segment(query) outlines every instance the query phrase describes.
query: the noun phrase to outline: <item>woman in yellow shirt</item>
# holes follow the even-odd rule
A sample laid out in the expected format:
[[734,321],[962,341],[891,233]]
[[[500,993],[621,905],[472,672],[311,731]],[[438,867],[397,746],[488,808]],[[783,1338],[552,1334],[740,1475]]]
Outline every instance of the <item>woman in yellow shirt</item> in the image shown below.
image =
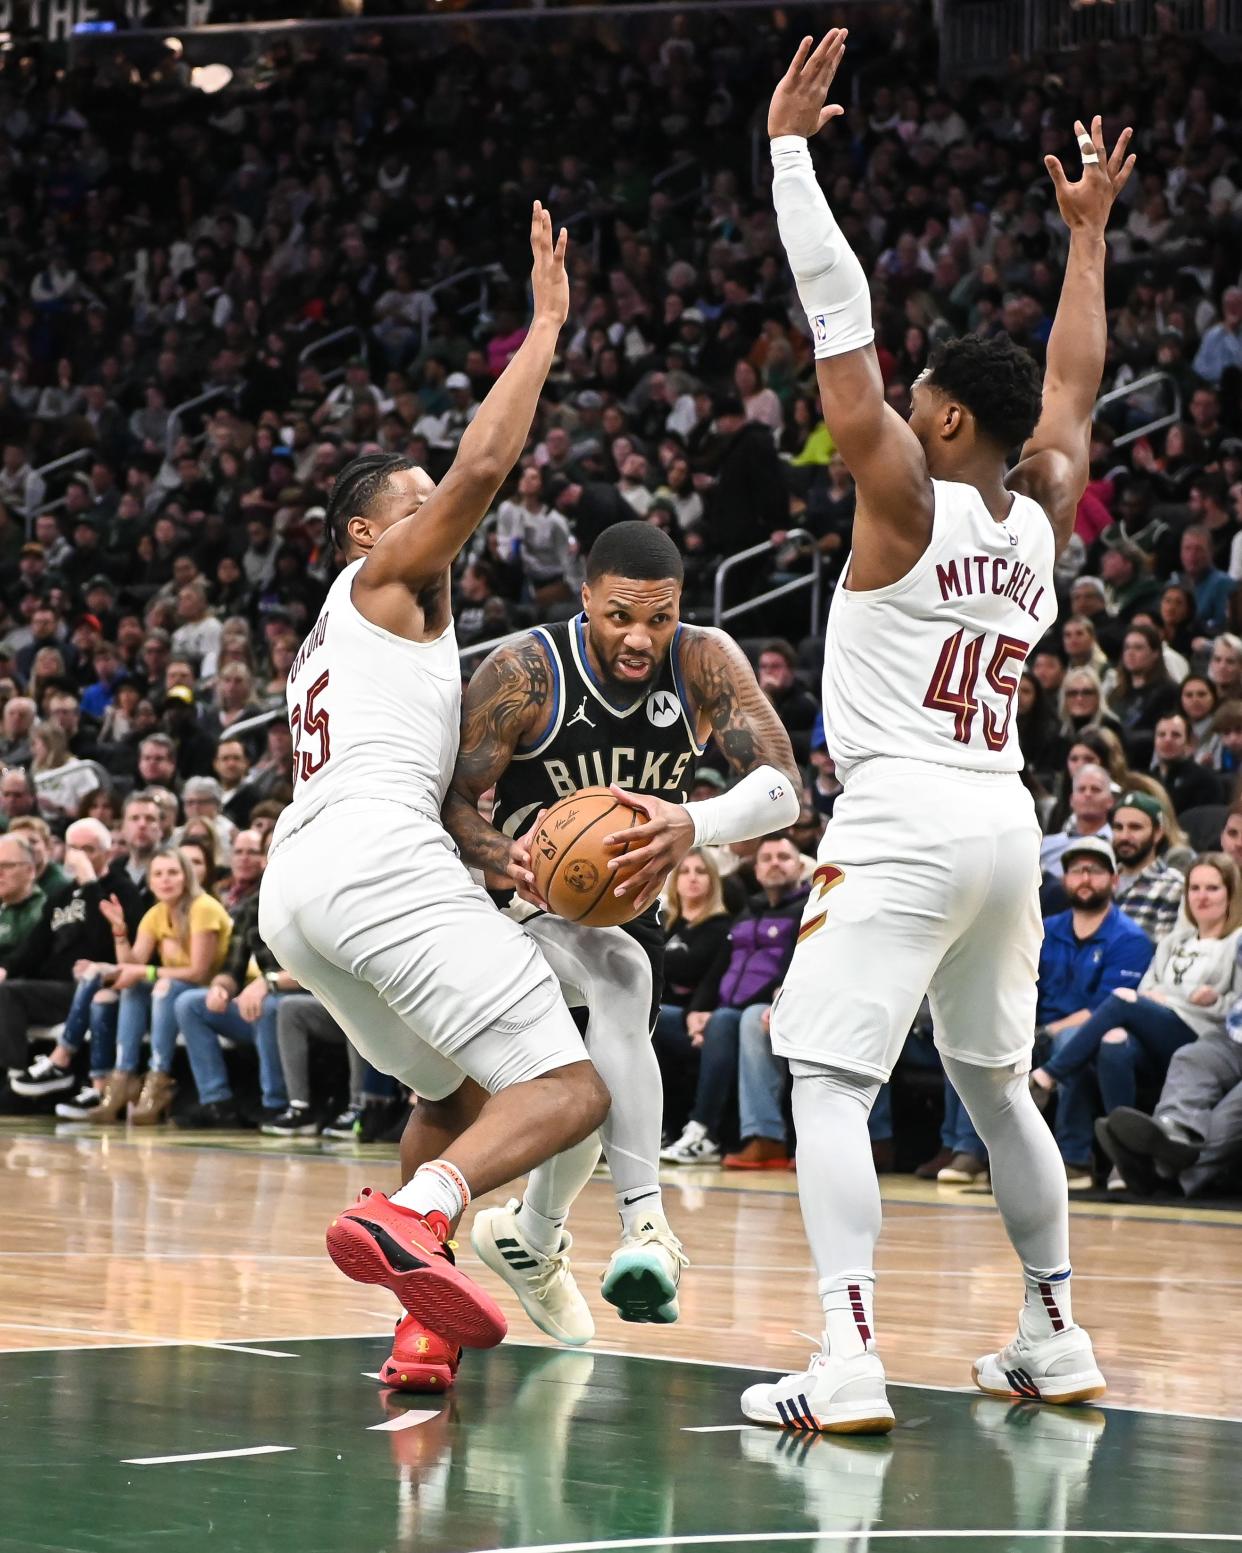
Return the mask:
[[[122,907],[115,896],[99,905],[112,928],[118,965],[106,981],[121,993],[117,1033],[117,1065],[95,1117],[102,1121],[116,1120],[135,1101],[131,1120],[147,1126],[164,1120],[177,1090],[171,1075],[177,1032],[174,1011],[176,995],[190,986],[206,986],[225,963],[233,924],[223,906],[201,888],[189,859],[175,846],[156,851],[148,867],[147,881],[157,903],[142,917],[133,943],[129,943]],[[138,1076],[142,1040],[149,1027],[152,1049],[150,1072],[140,1086]]]

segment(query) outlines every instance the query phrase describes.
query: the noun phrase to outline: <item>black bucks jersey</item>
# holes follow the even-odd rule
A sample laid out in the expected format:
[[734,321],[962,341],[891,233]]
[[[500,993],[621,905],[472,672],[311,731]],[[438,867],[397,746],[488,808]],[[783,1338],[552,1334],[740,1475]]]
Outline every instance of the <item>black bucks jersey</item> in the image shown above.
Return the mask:
[[537,812],[586,787],[615,785],[677,803],[686,802],[696,762],[705,749],[696,735],[697,712],[687,701],[678,666],[682,628],[675,633],[666,659],[653,683],[642,686],[633,702],[621,707],[608,698],[589,665],[582,614],[571,621],[537,627],[531,632],[547,653],[551,668],[552,704],[544,730],[535,743],[518,749],[496,785],[492,823],[511,838],[522,834]]

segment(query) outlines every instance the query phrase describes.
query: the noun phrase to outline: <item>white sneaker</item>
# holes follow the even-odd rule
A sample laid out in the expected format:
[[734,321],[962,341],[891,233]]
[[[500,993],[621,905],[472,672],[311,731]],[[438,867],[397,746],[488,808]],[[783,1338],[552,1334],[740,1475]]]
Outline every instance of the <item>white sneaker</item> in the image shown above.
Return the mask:
[[842,1359],[820,1351],[812,1357],[808,1370],[748,1388],[741,1397],[741,1409],[745,1416],[757,1422],[793,1429],[845,1434],[885,1434],[894,1427],[895,1418],[887,1398],[885,1371],[877,1353],[870,1349],[860,1355]]
[[71,1100],[60,1102],[55,1107],[55,1113],[58,1118],[69,1121],[91,1121],[102,1104],[104,1094],[90,1085],[84,1085]]
[[629,1322],[670,1324],[677,1321],[679,1312],[677,1292],[682,1268],[689,1265],[689,1260],[662,1213],[653,1213],[645,1219],[637,1232],[626,1238],[614,1253],[601,1279],[603,1298],[617,1309],[621,1319]]
[[681,1137],[672,1144],[660,1151],[659,1158],[666,1163],[685,1165],[718,1163],[722,1157],[720,1148],[711,1138],[703,1125],[693,1121],[688,1121]]
[[1090,1339],[1086,1331],[1077,1325],[1043,1339],[1031,1340],[1019,1333],[1011,1343],[998,1352],[981,1357],[972,1367],[972,1376],[979,1389],[991,1395],[1063,1404],[1091,1401],[1105,1394],[1108,1385],[1096,1364]]
[[565,1231],[558,1252],[550,1256],[534,1248],[520,1231],[516,1215],[521,1202],[512,1198],[504,1208],[485,1209],[475,1215],[470,1236],[474,1250],[483,1262],[514,1290],[527,1313],[538,1328],[559,1341],[576,1348],[589,1342],[595,1334],[595,1325],[589,1309],[571,1273],[568,1253],[573,1241]]
[[61,1068],[52,1061],[50,1055],[40,1054],[27,1069],[21,1071],[16,1077],[10,1076],[10,1086],[14,1093],[26,1098],[37,1098],[74,1089],[77,1082],[71,1069]]

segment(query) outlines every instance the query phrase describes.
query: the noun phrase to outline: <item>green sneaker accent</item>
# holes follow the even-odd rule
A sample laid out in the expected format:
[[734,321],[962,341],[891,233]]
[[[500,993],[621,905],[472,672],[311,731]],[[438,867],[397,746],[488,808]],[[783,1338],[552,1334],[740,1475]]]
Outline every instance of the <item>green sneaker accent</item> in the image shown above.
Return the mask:
[[658,1251],[653,1246],[637,1245],[631,1248],[623,1248],[616,1253],[602,1277],[602,1294],[604,1299],[616,1308],[622,1320],[635,1323],[671,1324],[677,1321],[679,1314],[676,1283],[670,1279]]

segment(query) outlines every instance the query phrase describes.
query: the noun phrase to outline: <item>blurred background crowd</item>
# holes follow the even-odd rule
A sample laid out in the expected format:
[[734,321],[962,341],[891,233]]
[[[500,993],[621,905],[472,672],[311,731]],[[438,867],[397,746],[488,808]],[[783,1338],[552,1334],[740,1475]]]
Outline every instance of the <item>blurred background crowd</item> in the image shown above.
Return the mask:
[[[175,46],[145,61],[99,49],[61,69],[23,52],[0,54],[0,866],[0,1110],[57,1108],[65,1120],[124,1120],[374,1136],[400,1128],[406,1098],[354,1058],[327,1016],[280,971],[258,938],[255,901],[267,837],[291,789],[284,679],[335,570],[323,510],[336,473],[358,450],[391,449],[442,476],[479,402],[524,337],[529,201],[540,197],[571,231],[571,313],[527,450],[454,576],[465,677],[481,642],[573,611],[585,553],[605,526],[635,516],[668,529],[686,557],[685,619],[757,602],[733,622],[807,775],[802,818],[790,836],[688,859],[669,886],[670,985],[658,1030],[671,1160],[783,1169],[791,1153],[784,1076],[766,1041],[766,1012],[792,948],[804,879],[839,789],[818,704],[823,631],[807,589],[764,604],[764,592],[819,572],[828,593],[849,550],[854,488],[820,415],[806,327],[783,263],[770,202],[763,111],[802,27],[795,12],[672,12],[529,31],[473,26],[270,40],[257,67],[215,94],[196,88]],[[1098,108],[1110,137],[1131,122],[1140,164],[1109,229],[1109,360],[1075,538],[1058,569],[1062,622],[1031,659],[1016,720],[1045,839],[1045,951],[1036,1075],[1075,1187],[1203,1192],[1229,1179],[1242,1046],[1230,1036],[1242,833],[1242,124],[1234,62],[1205,41],[1175,35],[1017,62],[1005,76],[940,83],[929,10],[915,5],[852,18],[849,112],[813,148],[822,184],[871,277],[878,349],[890,401],[900,412],[938,339],[1003,330],[1042,357],[1066,249],[1041,156],[1072,151],[1072,119]],[[967,1183],[986,1179],[987,1160],[919,1027],[872,1121],[877,1162]],[[1209,1053],[1212,1071],[1188,1108],[1185,1047]],[[720,561],[754,550],[716,597]],[[724,784],[709,752],[700,793]],[[1129,1112],[1155,1113],[1146,1144]]]

